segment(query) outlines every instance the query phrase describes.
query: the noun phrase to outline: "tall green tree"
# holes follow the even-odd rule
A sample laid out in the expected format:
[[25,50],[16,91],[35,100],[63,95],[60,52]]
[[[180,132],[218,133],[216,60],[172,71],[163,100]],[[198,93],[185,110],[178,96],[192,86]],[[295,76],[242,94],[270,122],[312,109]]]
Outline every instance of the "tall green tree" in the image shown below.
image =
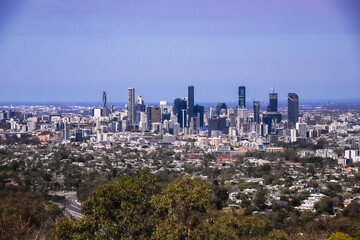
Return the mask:
[[154,221],[154,209],[150,203],[150,198],[154,195],[160,192],[160,187],[155,178],[146,171],[142,171],[141,173],[132,177],[126,176],[121,177],[117,182],[110,184],[106,184],[98,188],[90,194],[89,198],[84,202],[83,207],[84,218],[81,220],[72,224],[66,221],[61,223],[57,228],[56,235],[58,239],[146,239],[150,238],[152,232]]
[[257,191],[254,198],[254,203],[257,208],[261,210],[265,209],[265,203],[267,199],[267,190],[265,189],[261,186],[260,185],[257,189]]
[[209,190],[206,184],[198,179],[193,179],[189,176],[184,176],[167,185],[169,186],[159,194],[154,196],[151,201],[152,204],[156,210],[156,214],[158,219],[156,227],[153,236],[154,239],[188,239],[192,232],[202,221],[208,217],[208,211],[210,200]]
[[315,204],[315,209],[320,213],[327,213],[331,215],[334,214],[333,205],[332,199],[330,197],[326,196],[327,197],[323,197],[319,202]]

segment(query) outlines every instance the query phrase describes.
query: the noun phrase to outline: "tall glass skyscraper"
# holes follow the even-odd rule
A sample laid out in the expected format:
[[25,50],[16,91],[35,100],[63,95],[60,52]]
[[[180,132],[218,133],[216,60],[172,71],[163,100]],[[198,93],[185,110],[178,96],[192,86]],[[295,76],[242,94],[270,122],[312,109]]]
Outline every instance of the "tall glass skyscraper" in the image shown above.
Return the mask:
[[262,119],[263,123],[268,125],[268,134],[270,134],[273,129],[272,130],[273,125],[272,124],[273,122],[278,123],[280,123],[282,118],[282,116],[280,112],[278,112],[278,94],[273,92],[269,94],[269,104],[267,110],[267,112],[263,114],[263,118]]
[[291,128],[295,128],[296,122],[298,121],[299,113],[299,98],[297,94],[295,93],[288,93],[288,117],[289,127]]
[[238,106],[241,108],[245,108],[246,106],[246,91],[245,86],[239,86],[238,91]]
[[109,116],[109,108],[107,106],[107,92],[105,91],[103,91],[103,103],[102,112],[102,116]]
[[199,121],[200,125],[199,127],[204,127],[204,106],[200,105],[195,105],[194,109],[195,113],[195,115],[199,117]]
[[186,110],[187,106],[187,102],[186,99],[176,98],[174,100],[174,106],[173,111],[176,116],[177,114],[177,119],[180,126],[182,128],[184,127],[183,122],[183,115],[182,110]]
[[191,117],[195,117],[194,106],[194,86],[188,86],[188,111],[189,119],[191,119]]
[[254,122],[259,123],[260,123],[260,102],[258,101],[253,101],[253,106],[254,118]]
[[128,111],[128,120],[130,121],[130,125],[133,127],[135,124],[135,93],[135,89],[133,88],[129,88],[128,91],[128,107],[127,105]]
[[268,112],[277,112],[278,104],[278,94],[276,93],[270,93],[269,96],[269,103]]
[[106,91],[103,91],[103,107],[104,109],[107,105],[107,95]]

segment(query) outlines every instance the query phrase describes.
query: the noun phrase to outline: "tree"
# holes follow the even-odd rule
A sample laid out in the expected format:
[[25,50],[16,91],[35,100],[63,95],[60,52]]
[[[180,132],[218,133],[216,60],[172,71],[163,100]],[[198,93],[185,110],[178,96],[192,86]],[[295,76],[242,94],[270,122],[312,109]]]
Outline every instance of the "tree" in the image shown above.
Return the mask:
[[285,180],[285,186],[287,187],[291,187],[293,185],[294,179],[293,178],[289,176],[289,178],[288,176]]
[[52,239],[54,234],[55,226],[54,222],[62,214],[58,206],[47,201],[40,196],[32,192],[21,186],[9,186],[7,187],[0,187],[0,239],[37,239]]
[[63,219],[58,225],[56,228],[56,235],[55,239],[57,240],[68,239],[74,239],[75,231],[75,222],[72,221],[68,219]]
[[337,233],[333,233],[327,240],[352,240],[354,239],[347,234],[340,232],[335,232]]
[[335,214],[334,213],[333,208],[333,203],[331,198],[329,197],[323,197],[319,202],[315,204],[315,209],[320,213],[327,213],[331,215]]
[[[257,216],[234,216],[227,214],[215,219],[213,223],[209,222],[208,221],[204,222],[195,229],[191,239],[199,239],[224,240],[247,239],[264,239],[272,230],[270,221],[266,218]],[[272,238],[275,239],[285,239],[283,238]],[[280,236],[280,232],[276,235]]]
[[333,182],[329,182],[327,185],[327,189],[326,194],[333,197],[334,195],[335,197],[337,192],[338,193],[342,192],[342,188],[340,184],[338,183]]
[[282,230],[275,229],[271,231],[268,236],[267,239],[272,240],[288,240],[288,236],[286,232]]
[[98,188],[90,194],[89,198],[84,202],[82,210],[84,214],[84,218],[80,221],[74,223],[62,222],[58,227],[56,233],[57,239],[67,239],[62,236],[72,235],[72,238],[87,239],[139,239],[150,238],[154,224],[153,213],[154,209],[150,203],[150,198],[155,194],[160,193],[160,187],[155,178],[146,171],[142,172],[132,177],[126,176],[121,177],[117,182],[110,184],[106,184]]
[[251,204],[251,202],[248,197],[247,194],[240,194],[239,200],[240,198],[241,202],[241,208],[246,208],[250,206]]
[[343,214],[344,216],[349,217],[353,219],[360,220],[360,201],[358,200],[354,200],[344,209]]
[[209,189],[205,183],[198,179],[193,179],[189,176],[184,176],[167,185],[169,186],[159,194],[154,196],[151,200],[151,202],[156,211],[157,219],[157,225],[153,237],[155,239],[185,239],[195,228],[198,225],[207,217],[207,211],[210,201]]
[[246,217],[242,216],[238,216],[236,219],[236,223],[235,230],[236,228],[237,235],[240,239],[247,238],[253,238],[251,239],[257,238],[257,239],[261,237],[262,236],[266,236],[271,230],[271,221],[266,218],[259,216],[252,216]]
[[261,210],[264,210],[266,206],[265,203],[267,199],[267,190],[265,189],[261,186],[260,185],[257,189],[257,191],[254,198],[254,202],[255,206]]
[[211,187],[212,196],[211,203],[214,204],[217,209],[220,210],[224,207],[226,202],[228,199],[229,195],[228,191],[225,187],[214,184],[212,184]]
[[314,176],[316,172],[314,166],[312,165],[311,164],[308,168],[308,173],[312,176]]
[[77,196],[80,201],[85,201],[89,195],[96,187],[106,183],[109,181],[103,176],[101,176],[101,174],[95,172],[91,172],[93,173],[88,174],[83,181],[82,181],[77,190]]
[[235,217],[229,215],[225,215],[216,219],[213,223],[207,221],[203,222],[198,226],[196,228],[193,233],[194,239],[199,240],[205,239],[214,240],[233,240],[238,239],[235,227],[235,221],[236,221]]

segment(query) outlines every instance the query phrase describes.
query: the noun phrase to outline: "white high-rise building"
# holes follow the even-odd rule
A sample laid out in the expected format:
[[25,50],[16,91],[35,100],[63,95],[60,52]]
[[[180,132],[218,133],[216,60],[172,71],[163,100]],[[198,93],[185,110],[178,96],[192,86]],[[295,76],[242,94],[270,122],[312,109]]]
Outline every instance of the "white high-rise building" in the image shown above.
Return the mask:
[[139,130],[140,129],[142,131],[144,131],[148,129],[148,124],[147,113],[143,112],[140,112]]
[[70,140],[70,124],[69,124],[65,122],[64,123],[63,138],[63,140]]
[[19,121],[12,118],[10,120],[11,131],[12,130],[16,131],[17,129],[17,123]]
[[345,158],[347,159],[351,159],[353,160],[360,155],[359,150],[345,150]]
[[100,118],[102,115],[102,109],[100,108],[94,108],[93,111],[93,117],[98,118]]
[[296,129],[291,129],[290,132],[290,141],[292,142],[296,142],[297,140],[297,133]]
[[137,96],[137,104],[144,104],[144,100],[143,100],[142,96]]
[[248,110],[245,108],[239,108],[237,109],[238,117],[240,117],[242,119],[246,120],[248,117]]
[[35,130],[36,130],[36,125],[37,119],[35,118],[29,118],[27,124],[28,131],[31,132]]
[[213,118],[215,114],[215,109],[211,107],[210,106],[209,113],[209,119]]
[[306,138],[307,136],[307,125],[306,123],[302,123],[296,122],[296,130],[298,131],[300,139],[301,138]]

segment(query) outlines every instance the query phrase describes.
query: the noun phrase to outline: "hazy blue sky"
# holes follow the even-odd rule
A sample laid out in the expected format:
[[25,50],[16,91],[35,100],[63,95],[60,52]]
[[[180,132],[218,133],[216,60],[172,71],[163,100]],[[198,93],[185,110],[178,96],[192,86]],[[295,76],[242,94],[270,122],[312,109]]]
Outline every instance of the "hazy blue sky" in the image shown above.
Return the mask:
[[254,100],[266,101],[271,87],[275,88],[281,99],[285,99],[288,92],[297,92],[301,99],[335,99],[360,98],[360,1],[356,0],[167,0],[160,1],[112,0],[0,0],[0,79],[1,86],[0,101],[101,101],[102,90],[108,90],[108,102],[127,102],[127,87],[134,87],[137,95],[142,95],[146,102],[164,100],[172,101],[176,97],[186,97],[188,85],[195,85],[195,102],[237,101],[237,87],[244,84],[247,88],[247,102]]

